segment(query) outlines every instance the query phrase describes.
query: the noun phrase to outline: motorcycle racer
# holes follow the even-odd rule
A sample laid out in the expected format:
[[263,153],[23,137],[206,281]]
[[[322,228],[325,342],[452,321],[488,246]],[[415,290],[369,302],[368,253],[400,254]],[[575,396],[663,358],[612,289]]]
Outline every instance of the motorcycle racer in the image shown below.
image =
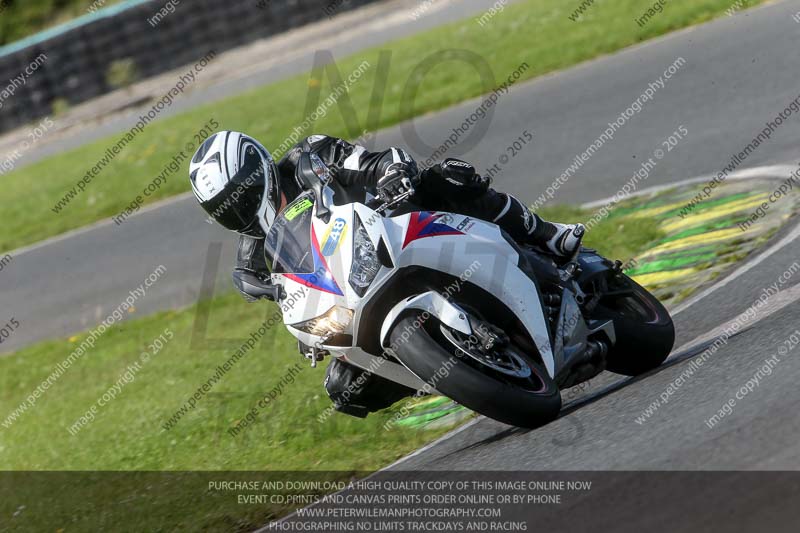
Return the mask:
[[[198,148],[190,163],[190,181],[197,200],[209,215],[223,226],[240,234],[234,278],[234,284],[249,302],[257,299],[253,287],[268,285],[270,276],[264,253],[264,238],[280,210],[303,192],[303,187],[295,178],[295,169],[301,153],[316,153],[332,170],[336,204],[365,200],[367,192],[383,193],[391,197],[404,190],[412,178],[417,181],[410,202],[422,210],[454,212],[495,223],[521,244],[528,244],[562,257],[571,256],[579,248],[585,230],[582,224],[568,225],[544,221],[513,196],[491,189],[489,180],[478,175],[473,166],[461,160],[450,158],[420,172],[414,159],[399,147],[371,153],[362,146],[325,135],[313,135],[297,143],[276,163],[266,148],[254,138],[240,132],[222,131],[210,137]],[[415,391],[333,358],[327,369],[325,387],[337,410],[360,417],[384,408]]]

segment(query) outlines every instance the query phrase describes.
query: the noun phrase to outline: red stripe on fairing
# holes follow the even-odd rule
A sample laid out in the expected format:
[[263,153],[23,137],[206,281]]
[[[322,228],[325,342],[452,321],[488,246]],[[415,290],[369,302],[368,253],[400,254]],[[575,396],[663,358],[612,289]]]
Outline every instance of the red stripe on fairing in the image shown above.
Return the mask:
[[[312,241],[312,245],[316,254],[315,258],[320,261],[320,266],[324,268],[326,272],[330,272],[329,268],[325,259],[321,252],[321,249],[315,232],[312,224],[311,233]],[[318,262],[315,260],[315,264]]]
[[422,234],[428,227],[434,224],[442,215],[438,214],[434,214],[427,212],[415,212],[411,214],[406,234],[402,248],[404,248],[413,241],[428,237],[444,236],[449,235],[463,235],[463,232],[450,227],[444,224],[437,224],[444,228],[448,229],[435,230],[428,233]]
[[[282,274],[286,277],[307,287],[338,296],[344,295],[332,274],[324,257],[321,253],[317,237],[312,227],[311,232],[315,272],[308,274]],[[330,283],[336,291],[317,283],[316,284],[302,276],[317,276],[318,278],[324,276],[329,276]],[[325,271],[321,276],[316,274]]]

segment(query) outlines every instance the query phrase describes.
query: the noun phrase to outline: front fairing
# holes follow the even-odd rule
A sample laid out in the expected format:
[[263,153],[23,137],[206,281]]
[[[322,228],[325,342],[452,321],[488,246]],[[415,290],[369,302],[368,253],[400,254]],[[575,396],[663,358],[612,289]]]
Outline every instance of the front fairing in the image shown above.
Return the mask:
[[[352,265],[355,204],[334,206],[327,221],[314,216],[313,202],[304,203],[288,205],[275,222],[284,226],[271,231],[265,243],[265,251],[268,263],[272,269],[273,282],[282,285],[287,296],[281,303],[284,323],[288,326],[299,324],[320,316],[335,306],[355,310],[362,299],[349,284],[348,279]],[[280,239],[278,233],[299,232],[300,236],[284,236]],[[343,333],[352,334],[352,325]],[[291,245],[287,247],[277,246],[281,242]],[[375,219],[380,219],[379,215],[370,211]],[[287,211],[291,220],[285,220]],[[297,244],[303,242],[304,248]]]
[[[538,348],[549,373],[552,377],[557,370],[552,352],[549,329],[536,285],[519,267],[519,255],[515,246],[508,241],[498,226],[469,216],[439,212],[415,212],[405,215],[384,219],[381,229],[387,240],[389,253],[396,269],[407,267],[421,267],[450,275],[454,280],[447,286],[436,289],[448,298],[457,300],[459,292],[466,282],[474,285],[497,297],[522,323]],[[381,280],[379,275],[367,296],[377,289]],[[361,323],[357,315],[356,323]]]
[[[359,325],[366,320],[382,320],[384,317],[367,317],[362,315],[366,302],[380,291],[381,287],[392,280],[394,273],[405,267],[421,267],[451,275],[458,281],[450,287],[442,287],[441,292],[451,296],[457,293],[463,283],[470,282],[498,297],[522,322],[538,347],[550,374],[554,375],[556,371],[548,330],[535,284],[518,268],[519,255],[497,226],[468,216],[446,213],[416,212],[395,217],[383,217],[363,204],[354,203],[341,206],[333,206],[327,221],[313,216],[313,208],[303,208],[309,218],[305,230],[308,234],[308,255],[304,258],[297,256],[293,262],[304,266],[305,272],[273,272],[273,282],[282,284],[287,297],[281,303],[284,322],[295,337],[309,345],[315,345],[323,339],[292,327],[324,315],[335,306],[353,311],[353,319],[342,333],[357,339]],[[382,266],[367,291],[360,295],[350,286],[349,277],[353,261],[353,239],[356,221],[365,229],[376,249],[382,239],[392,266]]]

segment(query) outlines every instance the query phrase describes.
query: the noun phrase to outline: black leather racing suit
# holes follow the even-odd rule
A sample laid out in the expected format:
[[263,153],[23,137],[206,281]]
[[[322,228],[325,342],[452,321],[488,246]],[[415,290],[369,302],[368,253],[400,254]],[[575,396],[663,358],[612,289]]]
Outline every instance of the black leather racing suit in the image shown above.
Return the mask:
[[[455,212],[496,223],[519,242],[540,242],[553,236],[552,226],[530,212],[526,206],[510,195],[490,189],[487,181],[477,175],[471,166],[459,161],[457,166],[439,165],[423,170],[412,203],[426,210]],[[403,149],[395,148],[377,152],[368,152],[365,148],[337,138],[321,135],[313,135],[296,144],[278,163],[282,189],[289,203],[303,191],[295,179],[295,170],[300,154],[310,152],[317,153],[334,172],[335,199],[338,204],[364,200],[366,191],[375,187],[390,165],[401,162],[417,166],[413,159]],[[325,383],[326,389],[337,410],[362,417],[414,393],[411,389],[394,383],[333,358],[328,367]],[[236,269],[253,273],[264,279],[270,275],[264,256],[263,239],[240,235]]]

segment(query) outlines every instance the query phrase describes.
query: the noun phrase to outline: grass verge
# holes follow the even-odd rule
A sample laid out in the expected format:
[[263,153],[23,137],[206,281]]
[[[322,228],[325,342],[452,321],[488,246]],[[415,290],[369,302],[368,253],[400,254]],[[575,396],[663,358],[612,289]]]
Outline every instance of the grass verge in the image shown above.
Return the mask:
[[[374,130],[484,94],[488,90],[472,67],[459,60],[446,60],[427,72],[421,82],[413,109],[400,105],[408,79],[417,79],[416,67],[433,53],[457,48],[477,54],[489,65],[498,84],[523,64],[528,64],[519,80],[529,79],[724,14],[731,0],[674,0],[642,28],[633,20],[642,14],[642,3],[634,0],[599,1],[575,23],[569,17],[575,6],[563,0],[528,0],[505,8],[481,27],[475,17],[385,45],[392,53],[380,118],[368,126]],[[135,199],[212,118],[218,122],[220,128],[247,131],[271,147],[277,147],[307,115],[305,98],[310,86],[321,88],[321,102],[332,92],[327,76],[320,80],[301,75],[244,94],[153,123],[124,148],[69,205],[57,214],[50,209],[83,177],[121,136],[115,135],[12,172],[5,179],[4,203],[0,204],[0,224],[5,228],[0,237],[0,251],[7,251],[120,213]],[[361,136],[375,81],[380,50],[375,48],[341,60],[337,65],[344,78],[366,60],[372,66],[348,91],[360,125],[347,124],[340,112],[343,98],[304,133],[322,132],[347,138]],[[159,189],[143,199],[147,203],[189,190],[186,174],[189,152],[179,171],[170,175]],[[747,7],[760,0],[746,0]]]

